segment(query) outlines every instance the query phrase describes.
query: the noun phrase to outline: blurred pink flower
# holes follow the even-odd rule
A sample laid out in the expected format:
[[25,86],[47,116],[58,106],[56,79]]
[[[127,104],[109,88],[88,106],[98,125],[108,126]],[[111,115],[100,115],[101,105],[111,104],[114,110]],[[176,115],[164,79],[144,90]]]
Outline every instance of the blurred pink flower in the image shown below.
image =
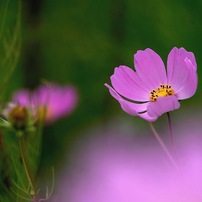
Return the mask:
[[129,67],[122,65],[115,68],[114,74],[110,77],[113,88],[107,84],[104,85],[108,87],[111,94],[120,104],[123,110],[127,113],[134,116],[138,116],[150,122],[157,120],[159,116],[165,113],[179,108],[180,106],[179,100],[187,99],[194,95],[196,90],[198,81],[196,72],[197,66],[193,52],[188,52],[183,48],[178,49],[175,46],[168,55],[167,66],[167,72],[164,66],[163,62],[159,55],[149,48],[143,51],[139,50],[134,56],[134,64],[136,69],[136,73]]
[[77,103],[78,96],[77,93],[76,89],[72,86],[66,85],[68,86],[60,86],[56,84],[50,83],[45,85],[41,85],[36,91],[32,92],[26,89],[18,91],[14,94],[13,98],[13,102],[18,104],[22,106],[30,107],[36,115],[36,118],[41,119],[45,119],[46,124],[47,123],[51,123],[62,117],[67,115],[71,113],[74,109]]
[[99,139],[95,142],[88,143],[87,148],[82,150],[78,156],[73,158],[73,168],[69,175],[62,175],[61,185],[56,192],[59,201],[64,202],[151,202],[202,202],[202,194],[201,190],[202,184],[202,149],[201,145],[202,141],[201,135],[196,138],[190,137],[178,141],[179,145],[178,149],[180,162],[181,171],[175,169],[169,162],[159,146],[150,140],[144,141],[137,140],[131,141],[124,139],[118,139],[109,140],[109,135],[105,133],[108,137],[107,139]]

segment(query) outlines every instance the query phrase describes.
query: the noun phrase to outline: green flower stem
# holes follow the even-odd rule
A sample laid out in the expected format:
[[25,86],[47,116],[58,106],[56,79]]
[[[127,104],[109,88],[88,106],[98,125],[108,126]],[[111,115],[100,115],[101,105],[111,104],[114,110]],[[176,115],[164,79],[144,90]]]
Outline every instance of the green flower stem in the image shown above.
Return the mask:
[[156,130],[151,122],[148,122],[152,131],[154,135],[161,147],[164,151],[173,165],[176,166],[174,167],[178,169],[176,170],[180,170],[177,164],[172,156],[164,143],[160,137]]
[[34,200],[34,201],[38,201],[37,198],[37,192],[34,184],[34,180],[31,174],[30,168],[28,162],[25,151],[24,142],[23,136],[21,136],[17,139],[19,139],[19,145],[20,153],[22,160],[26,175],[29,182],[31,188],[31,192],[33,192]]
[[170,114],[171,113],[167,112],[167,116],[169,128],[169,132],[170,136],[171,144],[173,148],[174,153],[177,161],[178,161],[178,165],[180,163],[179,158],[177,151],[175,142],[173,132],[171,120]]

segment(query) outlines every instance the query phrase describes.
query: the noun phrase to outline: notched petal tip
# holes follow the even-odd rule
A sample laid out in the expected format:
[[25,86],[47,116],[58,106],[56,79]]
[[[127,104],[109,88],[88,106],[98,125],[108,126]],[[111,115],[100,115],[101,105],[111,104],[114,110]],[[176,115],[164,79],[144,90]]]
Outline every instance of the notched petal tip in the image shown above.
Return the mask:
[[197,70],[197,66],[195,65],[194,65],[193,61],[190,61],[192,60],[186,57],[184,60],[187,65],[188,66],[192,67],[192,69],[196,71]]
[[167,78],[166,73],[165,66],[160,56],[154,51],[148,48],[147,49],[138,51],[137,52],[134,56],[134,65],[136,69],[136,71],[138,75],[145,83],[150,89],[154,89],[158,87],[160,83],[165,83],[167,82]]
[[179,100],[186,99],[194,95],[195,92],[197,87],[197,72],[196,74],[197,67],[195,57],[193,53],[187,51],[183,48],[179,48],[174,47],[170,52],[168,56],[167,68],[168,76],[168,82],[173,88]]

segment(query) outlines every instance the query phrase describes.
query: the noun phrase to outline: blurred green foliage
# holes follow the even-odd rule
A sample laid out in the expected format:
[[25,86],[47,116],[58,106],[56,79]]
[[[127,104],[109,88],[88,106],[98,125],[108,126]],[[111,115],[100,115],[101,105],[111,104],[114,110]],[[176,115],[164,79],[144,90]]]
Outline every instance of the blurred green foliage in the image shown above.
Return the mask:
[[[71,83],[77,87],[79,94],[79,101],[77,109],[68,117],[59,121],[54,125],[45,128],[43,138],[42,146],[41,171],[48,169],[62,160],[69,147],[73,142],[78,140],[83,130],[87,129],[97,124],[104,124],[109,118],[118,113],[122,113],[127,117],[121,110],[117,102],[110,96],[108,91],[104,86],[105,82],[110,82],[109,78],[113,71],[114,67],[124,64],[133,67],[133,56],[136,51],[140,49],[144,49],[148,47],[156,51],[163,59],[165,63],[169,52],[174,46],[183,47],[189,51],[193,51],[197,59],[198,67],[199,83],[198,90],[195,96],[182,104],[183,108],[196,106],[200,106],[202,85],[200,82],[202,57],[200,57],[202,44],[201,40],[202,32],[201,22],[202,14],[202,1],[198,0],[194,1],[190,0],[166,0],[162,1],[156,0],[151,1],[149,0],[118,0],[100,1],[88,0],[84,1],[80,0],[63,0],[57,1],[49,0],[24,0],[22,11],[22,49],[18,66],[12,77],[8,86],[7,99],[11,96],[14,91],[22,87],[33,88],[40,84],[42,79],[63,84]],[[8,13],[10,21],[16,14],[16,4],[9,2]],[[10,26],[10,22],[5,21],[5,27]]]
[[[9,1],[2,1],[0,7],[0,39],[1,43],[0,50],[0,69],[1,73],[0,78],[0,93],[1,103],[4,99],[4,95],[8,85],[10,81],[10,79],[15,69],[17,64],[19,61],[19,57],[21,49],[21,7],[17,2],[13,5],[15,5],[14,10],[9,3]],[[1,105],[2,107],[2,102]]]

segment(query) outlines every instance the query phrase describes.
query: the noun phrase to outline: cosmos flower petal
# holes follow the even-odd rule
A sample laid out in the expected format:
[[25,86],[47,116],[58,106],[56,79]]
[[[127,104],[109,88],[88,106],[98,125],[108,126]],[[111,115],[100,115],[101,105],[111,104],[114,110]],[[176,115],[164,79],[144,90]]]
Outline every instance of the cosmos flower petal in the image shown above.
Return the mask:
[[126,66],[120,66],[116,68],[115,69],[114,73],[111,77],[111,82],[113,87],[118,93],[127,98],[132,100],[139,101],[148,101],[149,98],[148,93],[149,89],[147,89],[143,82],[140,79],[134,71],[130,68]]
[[159,116],[154,114],[151,116],[150,115],[147,111],[144,113],[142,113],[138,115],[140,117],[144,119],[149,122],[153,122],[157,120]]
[[19,91],[18,92],[17,90],[13,96],[13,102],[16,103],[20,104],[21,106],[25,106],[30,105],[31,101],[31,95],[30,91],[29,91],[25,89]]
[[[193,92],[195,92],[197,84],[196,62],[194,56],[191,52],[187,52],[184,48],[176,49],[178,48],[173,48],[169,54],[168,56],[167,67],[168,80],[168,84],[172,85],[172,87],[177,95],[178,95],[179,91],[185,88],[189,85],[190,85],[189,80],[194,81]],[[180,95],[180,97],[183,97],[183,95]]]
[[179,108],[180,107],[180,103],[178,101],[176,96],[168,96],[166,97],[159,97],[156,102],[150,102],[148,105],[147,111],[149,116],[156,117],[156,116],[158,117],[167,112],[175,110]]
[[138,112],[142,112],[146,110],[147,108],[148,103],[144,103],[140,104],[133,103],[123,99],[112,87],[107,84],[104,85],[109,89],[110,94],[119,102],[123,110],[127,113],[133,116],[139,116]]
[[152,50],[148,48],[147,49],[143,51],[141,50],[137,51],[137,52],[134,56],[134,61],[136,70],[139,77],[143,80],[144,80],[146,86],[150,87],[150,90],[155,89],[161,84],[163,84],[167,83],[167,78],[164,64],[162,60],[159,55]]
[[198,80],[197,73],[194,71],[192,70],[196,67],[194,67],[192,61],[187,58],[185,58],[185,62],[189,71],[187,78],[185,79],[183,85],[178,90],[177,92],[176,90],[176,94],[179,100],[187,99],[188,98],[192,97],[195,93],[197,89]]
[[[186,51],[184,48],[179,48],[178,51],[178,55],[179,53],[180,57],[184,58],[188,58],[193,65],[194,70],[197,70],[197,66],[195,57],[193,53],[191,52]],[[177,49],[175,46],[173,49]]]
[[[53,111],[55,119],[58,119],[59,117],[66,116],[73,111],[73,110],[77,104],[78,97],[76,89],[72,86],[65,86],[60,89],[60,92],[58,88],[58,94],[57,96],[61,98],[59,103],[59,100],[54,100],[52,97],[52,106],[51,106],[54,111]],[[57,106],[60,105],[60,107]]]
[[55,121],[61,117],[66,116],[73,111],[73,110],[77,104],[78,97],[76,89],[72,86],[67,85],[65,86],[60,86],[53,83],[52,83],[45,85],[41,85],[35,93],[36,101],[37,101],[39,106],[46,106],[47,112],[46,121],[47,123],[51,123]]

